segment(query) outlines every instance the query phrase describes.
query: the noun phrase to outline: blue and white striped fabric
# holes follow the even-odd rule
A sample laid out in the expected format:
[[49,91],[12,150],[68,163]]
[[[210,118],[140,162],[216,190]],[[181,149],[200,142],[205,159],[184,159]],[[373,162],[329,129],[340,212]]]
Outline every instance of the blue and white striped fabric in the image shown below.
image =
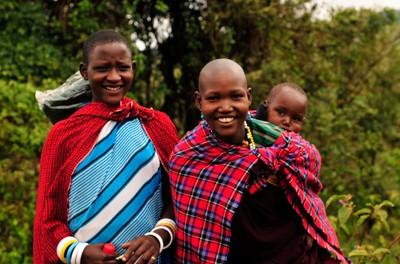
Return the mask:
[[160,218],[162,208],[161,175],[160,162],[152,143],[143,129],[138,118],[121,123],[110,121],[104,126],[93,149],[78,165],[72,177],[69,198],[68,223],[75,237],[81,242],[96,243],[112,242],[116,245],[118,254],[125,252],[120,246],[124,243],[151,230]]

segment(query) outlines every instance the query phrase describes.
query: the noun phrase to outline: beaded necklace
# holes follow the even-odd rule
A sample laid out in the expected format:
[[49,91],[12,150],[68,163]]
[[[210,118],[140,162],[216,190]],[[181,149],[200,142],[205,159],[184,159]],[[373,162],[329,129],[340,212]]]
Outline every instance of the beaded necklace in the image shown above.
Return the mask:
[[245,120],[244,124],[246,131],[246,135],[247,139],[249,142],[249,148],[252,150],[256,149],[255,141],[254,140],[250,127],[248,126],[246,121]]

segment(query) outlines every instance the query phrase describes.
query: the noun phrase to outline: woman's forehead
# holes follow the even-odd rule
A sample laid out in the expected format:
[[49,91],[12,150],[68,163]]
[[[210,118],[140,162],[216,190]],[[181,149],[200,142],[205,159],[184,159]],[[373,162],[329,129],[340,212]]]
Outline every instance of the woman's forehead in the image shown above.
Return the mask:
[[214,73],[208,74],[202,78],[200,80],[200,90],[219,89],[228,89],[229,87],[236,88],[241,88],[245,89],[247,88],[247,84],[246,79],[239,75],[231,72],[220,72],[218,73]]
[[92,59],[100,57],[113,57],[128,58],[130,59],[132,57],[131,52],[125,43],[121,42],[112,42],[108,43],[99,43],[92,48],[89,55],[89,59]]

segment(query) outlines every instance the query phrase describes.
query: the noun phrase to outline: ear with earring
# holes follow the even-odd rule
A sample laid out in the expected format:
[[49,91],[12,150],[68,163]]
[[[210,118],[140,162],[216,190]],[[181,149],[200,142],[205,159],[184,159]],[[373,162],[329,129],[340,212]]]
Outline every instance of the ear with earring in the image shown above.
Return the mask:
[[250,112],[248,112],[247,115],[247,120],[251,120],[252,118],[252,116]]
[[202,119],[200,120],[205,120],[204,114],[202,112],[200,118]]

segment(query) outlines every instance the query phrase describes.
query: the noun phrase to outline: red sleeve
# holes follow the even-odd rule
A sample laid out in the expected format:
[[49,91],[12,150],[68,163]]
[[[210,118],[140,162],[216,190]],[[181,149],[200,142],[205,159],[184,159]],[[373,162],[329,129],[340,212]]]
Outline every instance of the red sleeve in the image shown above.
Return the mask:
[[34,239],[33,243],[34,259],[34,263],[58,263],[58,258],[56,252],[57,243],[63,238],[72,234],[67,225],[67,207],[68,209],[67,199],[69,180],[64,177],[59,176],[66,161],[69,154],[67,149],[62,144],[62,130],[54,126],[46,140],[42,150],[40,165],[40,172],[37,196],[36,213],[34,223]]
[[312,188],[316,194],[320,192],[322,188],[322,185],[319,179],[321,163],[321,157],[316,147],[312,144],[305,140],[298,134],[291,132],[284,132],[278,138],[272,146],[267,148],[260,148],[261,158],[271,171],[277,173],[278,176],[284,176],[288,182],[290,182],[303,189],[307,186]]

